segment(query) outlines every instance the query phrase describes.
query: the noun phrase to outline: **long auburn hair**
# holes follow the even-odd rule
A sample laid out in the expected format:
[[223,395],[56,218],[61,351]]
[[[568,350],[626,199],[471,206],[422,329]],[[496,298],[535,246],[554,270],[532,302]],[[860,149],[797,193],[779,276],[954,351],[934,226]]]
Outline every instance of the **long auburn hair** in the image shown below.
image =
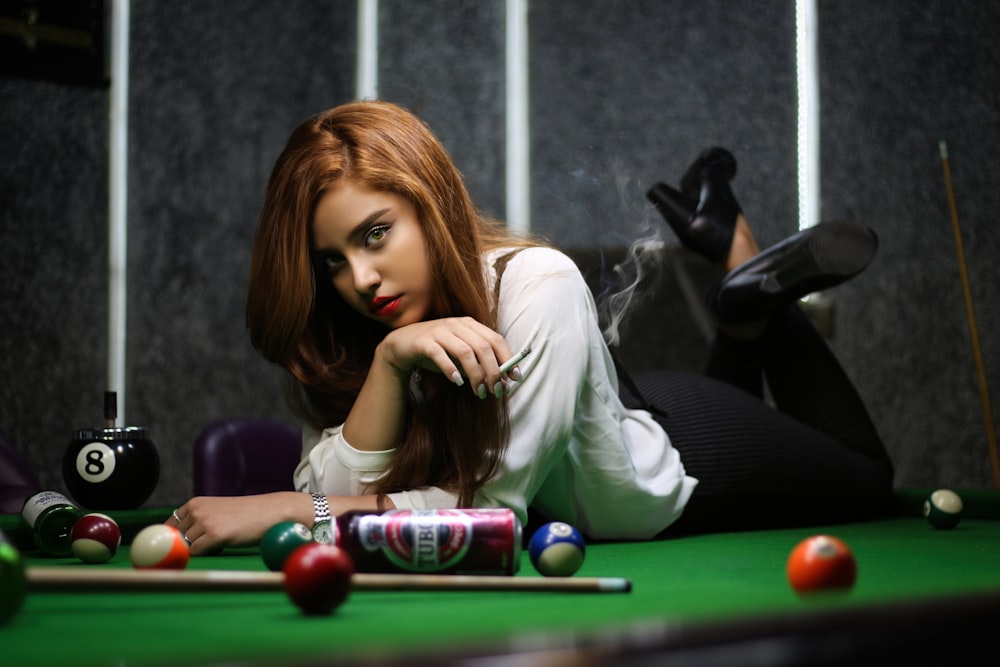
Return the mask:
[[[425,236],[428,258],[437,275],[431,318],[469,316],[495,329],[495,305],[487,291],[482,252],[491,248],[533,245],[531,241],[510,235],[501,224],[477,211],[449,154],[423,122],[399,106],[378,100],[347,103],[316,115],[296,127],[273,167],[254,239],[247,302],[247,324],[253,346],[266,358],[287,370],[291,379],[287,397],[296,413],[318,430],[345,422],[372,363],[375,348],[389,330],[348,306],[312,261],[311,232],[315,208],[327,190],[342,179],[403,196],[412,203]],[[457,388],[438,373],[426,372],[419,379],[422,401],[412,394],[406,428],[388,469],[369,491],[388,493],[434,485],[458,493],[460,506],[470,506],[482,485],[496,474],[507,445],[509,427],[506,400],[480,400],[467,388]]]

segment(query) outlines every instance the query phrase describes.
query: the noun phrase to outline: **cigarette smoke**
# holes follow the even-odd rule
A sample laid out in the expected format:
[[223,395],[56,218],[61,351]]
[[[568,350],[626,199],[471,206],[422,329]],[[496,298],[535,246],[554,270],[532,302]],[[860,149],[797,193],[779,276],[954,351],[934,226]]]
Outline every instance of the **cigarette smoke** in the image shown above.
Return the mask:
[[[597,298],[598,311],[603,325],[602,333],[609,346],[618,346],[621,341],[621,333],[627,322],[640,286],[647,291],[655,289],[656,280],[645,280],[649,274],[659,274],[664,243],[655,233],[650,236],[638,239],[629,246],[623,262],[616,264],[608,270],[602,271],[602,276],[609,276],[608,285]],[[619,287],[616,291],[612,291],[615,286]]]
[[660,283],[655,277],[662,271],[664,242],[660,235],[661,225],[651,224],[652,205],[643,207],[632,201],[636,188],[628,188],[630,180],[619,164],[614,170],[617,190],[624,209],[633,213],[638,222],[638,238],[629,244],[622,262],[608,268],[603,253],[601,259],[601,289],[596,298],[600,320],[603,326],[602,332],[608,345],[613,347],[620,346],[623,330],[626,326],[640,287],[645,291],[644,297],[648,297]]

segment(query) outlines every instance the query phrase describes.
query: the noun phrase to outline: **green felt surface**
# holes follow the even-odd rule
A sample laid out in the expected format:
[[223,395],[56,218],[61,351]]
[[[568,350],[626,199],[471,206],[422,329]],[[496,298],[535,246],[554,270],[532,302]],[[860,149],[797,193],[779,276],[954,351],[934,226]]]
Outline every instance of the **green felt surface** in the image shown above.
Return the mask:
[[[951,531],[933,530],[921,517],[907,516],[871,522],[824,527],[699,536],[638,543],[590,544],[580,576],[621,576],[633,580],[632,593],[356,592],[330,617],[304,617],[281,592],[125,593],[32,593],[19,614],[0,630],[1,663],[20,666],[175,665],[239,662],[269,663],[305,659],[367,659],[440,650],[456,651],[485,644],[519,646],[544,644],[548,639],[675,625],[688,627],[747,617],[802,615],[833,607],[846,608],[1000,589],[1000,520],[990,517],[965,519]],[[852,547],[859,565],[859,580],[849,596],[800,600],[785,582],[786,556],[798,541],[817,532],[837,535]],[[255,549],[193,559],[189,568],[266,570]],[[30,566],[45,567],[80,564],[73,559],[44,559],[26,551]],[[126,548],[109,563],[90,567],[130,567]],[[536,576],[526,554],[518,576]]]

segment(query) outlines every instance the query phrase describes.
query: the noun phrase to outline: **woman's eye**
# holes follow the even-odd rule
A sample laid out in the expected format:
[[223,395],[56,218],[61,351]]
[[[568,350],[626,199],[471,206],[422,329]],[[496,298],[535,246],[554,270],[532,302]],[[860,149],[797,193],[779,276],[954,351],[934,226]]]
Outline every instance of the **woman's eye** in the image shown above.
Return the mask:
[[371,228],[366,235],[364,241],[366,247],[382,242],[385,239],[389,232],[389,225],[378,225]]
[[335,255],[324,255],[319,257],[317,263],[321,271],[328,274],[336,273],[341,268],[342,268],[345,262],[343,257]]

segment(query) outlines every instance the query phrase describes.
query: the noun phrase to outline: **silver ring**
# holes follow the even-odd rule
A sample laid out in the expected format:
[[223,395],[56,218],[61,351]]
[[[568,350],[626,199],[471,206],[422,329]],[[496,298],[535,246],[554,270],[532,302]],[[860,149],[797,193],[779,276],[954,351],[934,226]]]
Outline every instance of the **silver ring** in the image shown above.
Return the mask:
[[177,513],[176,509],[172,512],[172,516],[175,521],[179,524],[181,523],[181,519]]
[[192,541],[187,537],[186,533],[182,533],[182,537],[183,539],[190,548]]

